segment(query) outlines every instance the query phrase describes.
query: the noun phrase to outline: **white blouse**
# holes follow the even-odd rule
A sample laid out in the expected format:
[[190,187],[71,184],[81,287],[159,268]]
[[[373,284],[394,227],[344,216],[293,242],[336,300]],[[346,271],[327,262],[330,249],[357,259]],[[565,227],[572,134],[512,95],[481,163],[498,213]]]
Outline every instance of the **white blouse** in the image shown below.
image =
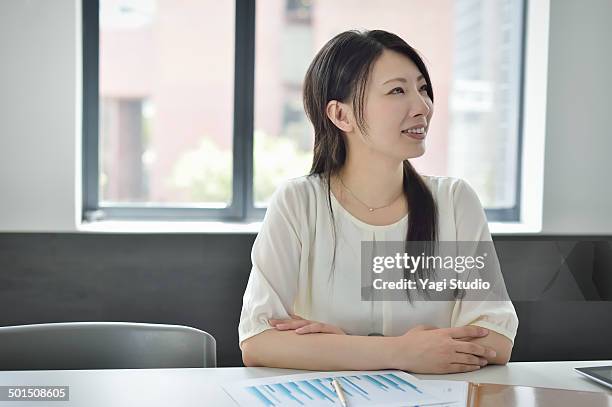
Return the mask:
[[[336,242],[337,248],[334,271],[330,279],[334,242],[325,181],[320,175],[295,178],[287,181],[276,190],[270,202],[259,233],[252,248],[252,268],[243,299],[243,305],[238,329],[240,346],[244,340],[272,328],[267,319],[290,319],[289,312],[307,319],[335,325],[348,334],[361,335],[380,333],[386,336],[399,336],[417,324],[433,325],[440,328],[473,325],[484,327],[499,333],[514,341],[518,326],[518,320],[512,301],[412,301],[361,301],[361,241],[405,241],[408,224],[408,214],[394,224],[381,226],[370,225],[356,218],[340,205],[332,193],[331,197],[336,227]],[[439,241],[492,241],[484,211],[476,194],[469,184],[461,179],[449,177],[422,176],[434,196],[439,215]]]

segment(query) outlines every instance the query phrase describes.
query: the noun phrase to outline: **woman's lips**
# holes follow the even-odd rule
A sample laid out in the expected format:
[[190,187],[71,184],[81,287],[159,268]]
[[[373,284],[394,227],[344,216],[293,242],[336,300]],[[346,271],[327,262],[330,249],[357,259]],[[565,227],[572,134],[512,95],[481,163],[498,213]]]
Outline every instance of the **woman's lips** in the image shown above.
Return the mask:
[[423,140],[426,136],[427,133],[426,132],[422,133],[416,133],[406,132],[402,132],[402,134],[404,134],[414,139],[419,140]]

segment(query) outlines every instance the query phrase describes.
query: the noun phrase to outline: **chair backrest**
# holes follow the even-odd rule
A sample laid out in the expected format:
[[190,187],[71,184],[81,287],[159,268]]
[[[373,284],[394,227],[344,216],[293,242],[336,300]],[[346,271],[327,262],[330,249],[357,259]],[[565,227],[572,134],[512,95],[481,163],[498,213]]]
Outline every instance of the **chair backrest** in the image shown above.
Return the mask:
[[0,370],[69,370],[94,369],[190,368],[216,367],[216,343],[214,337],[206,332],[191,327],[172,325],[120,322],[69,322],[0,327]]

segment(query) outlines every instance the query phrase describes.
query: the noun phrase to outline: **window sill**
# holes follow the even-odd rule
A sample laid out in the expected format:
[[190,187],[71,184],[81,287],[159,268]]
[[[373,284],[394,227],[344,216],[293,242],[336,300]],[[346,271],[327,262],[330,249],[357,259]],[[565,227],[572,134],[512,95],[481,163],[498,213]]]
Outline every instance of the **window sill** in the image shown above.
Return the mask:
[[143,233],[158,234],[175,233],[179,234],[184,233],[195,233],[202,234],[206,233],[217,234],[258,234],[262,222],[243,223],[203,221],[98,221],[89,223],[81,223],[77,228],[79,232],[92,233]]
[[[262,222],[245,223],[200,221],[98,221],[97,222],[83,223],[78,226],[78,231],[88,233],[149,233],[153,234],[176,233],[197,233],[201,234],[205,233],[218,234],[257,234],[261,227]],[[503,222],[489,222],[490,234],[497,235],[528,234],[537,234],[541,233],[541,229],[537,227],[523,223],[515,222],[501,223]]]

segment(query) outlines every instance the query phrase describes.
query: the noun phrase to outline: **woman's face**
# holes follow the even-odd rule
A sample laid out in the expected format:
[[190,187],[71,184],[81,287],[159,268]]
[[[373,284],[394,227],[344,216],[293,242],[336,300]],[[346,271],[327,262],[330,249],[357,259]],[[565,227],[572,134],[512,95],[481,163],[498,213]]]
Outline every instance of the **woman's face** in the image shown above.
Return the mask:
[[[425,153],[425,142],[433,111],[433,103],[427,93],[427,83],[418,68],[408,57],[393,51],[385,50],[377,60],[371,70],[365,95],[364,117],[368,137],[361,139],[369,148],[402,161],[409,158],[419,157]],[[402,131],[416,126],[425,128],[424,134],[410,134]],[[361,133],[356,126],[355,131]]]

